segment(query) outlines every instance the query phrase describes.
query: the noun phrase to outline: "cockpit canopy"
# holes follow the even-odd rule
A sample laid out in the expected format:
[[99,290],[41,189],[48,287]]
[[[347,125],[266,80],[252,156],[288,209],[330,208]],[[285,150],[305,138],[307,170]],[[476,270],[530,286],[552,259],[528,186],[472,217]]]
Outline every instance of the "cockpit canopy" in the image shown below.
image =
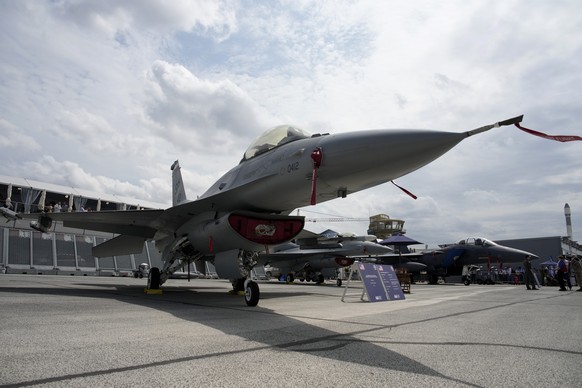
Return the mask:
[[479,237],[472,237],[459,241],[458,245],[475,245],[487,247],[492,246],[494,246],[499,245],[487,239]]
[[243,157],[243,161],[247,160],[266,152],[274,148],[293,141],[312,137],[311,133],[295,127],[287,125],[281,125],[268,130],[256,139],[248,148]]

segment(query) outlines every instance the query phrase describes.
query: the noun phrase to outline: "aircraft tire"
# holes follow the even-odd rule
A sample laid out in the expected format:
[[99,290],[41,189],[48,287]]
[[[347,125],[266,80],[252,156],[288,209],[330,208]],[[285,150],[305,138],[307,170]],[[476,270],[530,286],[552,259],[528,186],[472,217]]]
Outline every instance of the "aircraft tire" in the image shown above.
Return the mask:
[[294,279],[294,278],[293,274],[290,273],[288,274],[286,279],[287,283],[293,283]]
[[252,307],[257,306],[260,296],[260,292],[258,284],[256,282],[250,281],[247,285],[245,291],[245,301],[247,305],[248,306]]
[[160,287],[160,272],[159,268],[155,267],[152,267],[149,273],[148,278],[148,283],[147,288],[150,289],[159,289]]
[[323,284],[325,280],[324,276],[321,274],[320,274],[313,280],[317,283],[315,284]]
[[342,285],[342,281],[341,279],[337,279],[336,283],[338,287],[341,287]]

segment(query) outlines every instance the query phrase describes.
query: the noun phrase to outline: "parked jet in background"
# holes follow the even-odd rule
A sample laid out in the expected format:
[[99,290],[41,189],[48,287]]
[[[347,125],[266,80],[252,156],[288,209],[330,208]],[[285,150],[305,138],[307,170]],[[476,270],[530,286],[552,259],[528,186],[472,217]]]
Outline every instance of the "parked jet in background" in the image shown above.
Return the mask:
[[163,268],[152,267],[149,273],[148,288],[159,288],[184,261],[213,261],[219,277],[232,280],[234,290],[245,292],[246,303],[252,307],[259,301],[259,287],[249,276],[259,252],[292,240],[304,227],[304,217],[288,215],[295,209],[340,197],[388,182],[412,172],[433,161],[470,136],[504,125],[511,125],[522,121],[521,116],[515,118],[461,133],[420,130],[371,130],[334,134],[312,134],[291,126],[280,126],[266,132],[250,145],[239,164],[229,171],[196,200],[187,202],[178,162],[173,163],[173,206],[165,210],[111,211],[80,213],[46,213],[41,215],[35,227],[43,231],[49,231],[53,221],[62,221],[64,226],[112,233],[120,235],[95,247],[92,253],[97,257],[142,253],[144,240],[153,239],[162,255]]
[[393,257],[388,258],[386,257],[381,258],[383,264],[391,264],[397,267],[401,264],[406,263],[418,263],[427,266],[423,270],[429,274],[430,279],[430,283],[436,284],[438,277],[455,276],[461,275],[464,266],[473,265],[481,266],[485,265],[489,268],[492,264],[496,264],[500,268],[509,264],[522,263],[527,255],[531,255],[534,259],[538,258],[535,254],[525,251],[497,244],[485,238],[477,237],[472,237],[461,240],[455,244],[445,244],[438,246],[442,249],[431,251],[426,251],[419,253],[403,254],[401,258]]
[[[338,234],[332,231],[326,231],[321,234],[317,234],[303,230],[293,244],[290,242],[273,248],[267,252],[260,253],[257,261],[259,265],[270,265],[279,269],[286,278],[287,282],[291,282],[295,279],[311,281],[320,284],[324,282],[325,277],[335,277],[338,269],[350,266],[356,259],[363,260],[373,260],[376,256],[394,252],[389,248],[376,243],[376,236],[369,235],[359,236],[349,233]],[[341,286],[341,279],[337,278],[337,285]]]

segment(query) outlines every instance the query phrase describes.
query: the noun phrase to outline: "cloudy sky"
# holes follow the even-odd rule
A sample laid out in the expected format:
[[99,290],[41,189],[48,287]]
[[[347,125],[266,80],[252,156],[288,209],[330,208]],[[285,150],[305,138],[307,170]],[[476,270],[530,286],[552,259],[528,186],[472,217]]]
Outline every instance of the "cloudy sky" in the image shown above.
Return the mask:
[[[524,126],[551,134],[582,135],[582,4],[579,0],[531,1],[504,0],[500,1],[256,1],[68,0],[7,0],[0,2],[0,160],[3,174],[170,204],[170,164],[179,158],[189,197],[200,195],[221,175],[239,162],[248,144],[267,128],[286,122],[313,132],[335,133],[380,128],[419,128],[461,132],[525,113]],[[419,196],[415,201],[390,184],[301,210],[308,218],[365,217],[382,212],[406,221],[407,235],[432,246],[476,235],[497,239],[566,235],[564,204],[572,206],[574,238],[582,241],[582,142],[559,143],[528,135],[513,127],[502,127],[464,141],[451,152],[422,169],[396,181]],[[339,231],[366,232],[367,222],[308,223],[309,229],[319,232],[329,227]]]

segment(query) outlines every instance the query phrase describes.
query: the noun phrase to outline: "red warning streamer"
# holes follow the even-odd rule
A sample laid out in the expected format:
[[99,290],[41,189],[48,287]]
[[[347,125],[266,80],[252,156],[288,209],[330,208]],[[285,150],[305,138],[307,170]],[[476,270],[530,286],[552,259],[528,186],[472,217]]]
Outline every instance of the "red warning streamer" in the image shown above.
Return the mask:
[[398,185],[393,181],[390,182],[392,183],[397,187],[414,199],[416,200],[417,198],[418,197],[406,189]]
[[578,141],[582,141],[582,137],[578,136],[560,135],[550,135],[530,129],[523,127],[517,123],[515,123],[515,126],[521,130],[527,133],[540,137],[551,140],[562,142]]
[[317,169],[321,166],[322,158],[323,158],[322,149],[318,147],[313,151],[312,152],[311,157],[313,161],[313,169],[312,184],[311,201],[311,205],[315,205],[316,203],[316,185]]

